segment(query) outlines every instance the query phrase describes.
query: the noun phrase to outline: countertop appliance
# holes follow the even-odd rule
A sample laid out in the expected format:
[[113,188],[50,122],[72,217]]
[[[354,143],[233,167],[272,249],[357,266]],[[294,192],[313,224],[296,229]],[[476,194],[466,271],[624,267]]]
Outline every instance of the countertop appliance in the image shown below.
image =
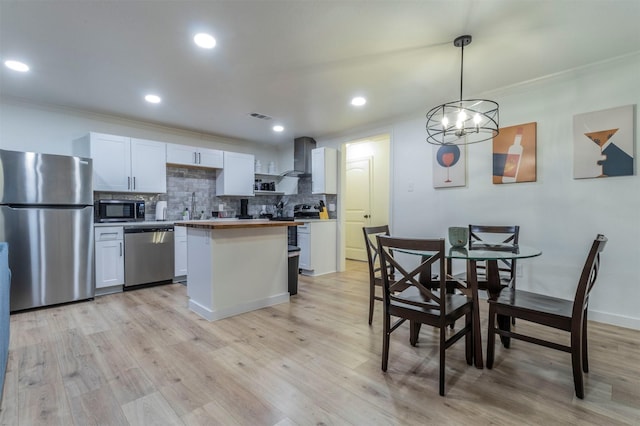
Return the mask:
[[10,247],[9,264],[12,274],[10,310],[14,311],[92,298],[95,291],[93,263],[93,220],[92,159],[85,158],[26,152],[0,150],[0,190],[0,241],[7,241]]
[[122,222],[145,221],[145,202],[142,200],[124,200],[104,199],[102,200],[97,200],[94,205],[94,214],[95,222]]
[[145,284],[153,284],[171,282],[174,276],[174,226],[171,224],[161,225],[142,226],[130,225],[124,225],[124,248],[125,288]]

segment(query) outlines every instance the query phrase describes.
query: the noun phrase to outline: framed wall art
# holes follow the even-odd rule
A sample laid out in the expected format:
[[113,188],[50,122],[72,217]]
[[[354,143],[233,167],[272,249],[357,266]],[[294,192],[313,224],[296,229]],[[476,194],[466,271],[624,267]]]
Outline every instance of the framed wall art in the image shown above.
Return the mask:
[[575,115],[573,119],[573,174],[575,179],[634,175],[634,148],[634,104],[605,110]]
[[493,183],[498,184],[527,182],[536,182],[536,145],[537,131],[536,122],[501,128],[499,134],[493,138]]
[[433,145],[433,188],[458,187],[466,185],[466,150],[465,146],[451,145]]

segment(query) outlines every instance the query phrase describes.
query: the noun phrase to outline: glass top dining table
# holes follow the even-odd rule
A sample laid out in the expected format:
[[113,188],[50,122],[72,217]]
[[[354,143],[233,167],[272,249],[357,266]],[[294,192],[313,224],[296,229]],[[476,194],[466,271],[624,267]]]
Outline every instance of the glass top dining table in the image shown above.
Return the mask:
[[[490,298],[496,298],[502,289],[497,261],[504,260],[524,259],[540,256],[542,251],[531,246],[487,243],[477,243],[467,247],[453,247],[448,244],[444,252],[447,260],[457,259],[466,260],[466,283],[474,304],[473,313],[474,363],[477,368],[483,368],[483,361],[478,292],[479,286],[477,271],[477,262],[486,262],[486,276],[483,282]],[[401,253],[424,256],[429,256],[434,253],[411,250],[396,250]],[[448,261],[448,279],[459,281],[459,279],[451,275],[451,265]],[[499,327],[510,319],[508,318],[498,318]]]

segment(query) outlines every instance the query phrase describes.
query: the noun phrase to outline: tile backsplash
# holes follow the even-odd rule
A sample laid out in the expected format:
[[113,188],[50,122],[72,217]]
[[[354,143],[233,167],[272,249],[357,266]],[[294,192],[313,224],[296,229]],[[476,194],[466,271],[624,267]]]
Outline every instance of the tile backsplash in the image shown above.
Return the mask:
[[[214,211],[218,212],[221,204],[225,211],[234,210],[236,214],[240,214],[240,201],[242,197],[216,196],[216,170],[175,166],[167,166],[167,194],[146,194],[95,192],[94,199],[140,199],[146,202],[146,220],[155,220],[155,206],[158,201],[167,201],[167,220],[180,220],[186,207],[191,211],[194,203],[197,219],[203,214],[205,218],[210,218]],[[281,201],[284,203],[284,216],[293,216],[294,204],[306,204],[317,205],[320,199],[324,201],[326,205],[333,204],[337,205],[337,195],[311,195],[311,177],[299,178],[297,195],[259,195],[252,197],[245,197],[249,200],[248,207],[248,214],[258,218],[264,204],[267,213],[275,214],[275,204]],[[330,218],[336,218],[336,212],[329,212]]]

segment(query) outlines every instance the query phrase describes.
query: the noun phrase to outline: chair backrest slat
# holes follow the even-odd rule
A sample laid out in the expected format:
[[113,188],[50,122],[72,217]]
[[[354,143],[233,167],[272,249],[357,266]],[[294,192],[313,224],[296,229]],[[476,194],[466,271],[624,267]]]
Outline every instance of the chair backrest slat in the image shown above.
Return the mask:
[[376,276],[376,273],[380,271],[380,265],[378,257],[379,256],[376,238],[377,235],[383,235],[390,236],[389,225],[380,225],[382,226],[363,227],[363,231],[365,242],[365,246],[367,254],[370,277],[370,280],[374,280]]
[[[469,248],[480,242],[501,243],[517,245],[519,240],[519,225],[513,225],[500,226],[494,225],[475,225],[469,224]],[[515,260],[507,260],[501,259],[499,270],[511,273],[511,278],[513,279],[515,275]],[[490,240],[486,238],[492,236],[498,239]],[[484,268],[484,266],[480,264],[480,268]]]
[[[393,301],[419,307],[426,310],[440,311],[442,317],[446,316],[446,306],[443,301],[443,296],[446,292],[446,284],[444,246],[444,239],[417,239],[401,238],[379,235],[377,237],[380,260],[382,266],[383,288],[383,301],[387,310],[389,306],[389,302]],[[396,250],[412,250],[425,253],[421,255],[414,255],[419,261],[418,266],[408,271],[393,255]],[[438,275],[438,294],[420,283],[420,276],[431,276],[432,270],[437,263],[439,268]],[[403,297],[398,294],[394,294],[394,286],[416,287],[419,297]],[[395,269],[395,276],[391,277],[388,271],[389,266]]]
[[608,240],[604,235],[598,234],[591,247],[581,274],[576,291],[572,315],[574,321],[581,321],[585,310],[588,306],[588,301],[589,295],[595,283],[598,276],[600,264],[600,255],[604,248]]

